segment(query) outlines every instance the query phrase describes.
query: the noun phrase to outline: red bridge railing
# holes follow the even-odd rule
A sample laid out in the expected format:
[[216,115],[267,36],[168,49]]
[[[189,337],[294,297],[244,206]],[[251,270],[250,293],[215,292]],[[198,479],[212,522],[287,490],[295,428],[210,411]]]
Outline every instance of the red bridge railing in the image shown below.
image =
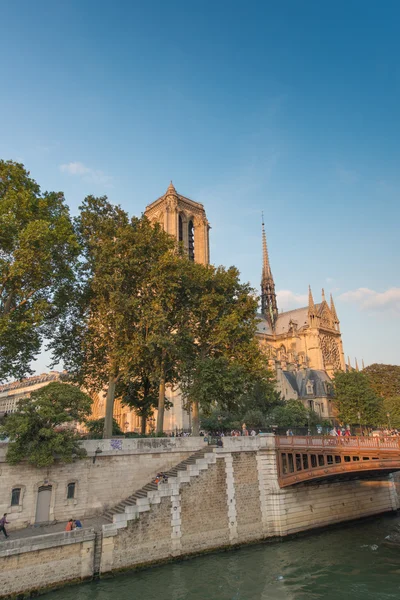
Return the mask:
[[371,448],[400,450],[400,437],[387,437],[337,436],[294,436],[275,436],[276,447],[311,448],[330,448],[334,447],[343,448],[355,448],[362,449]]
[[325,436],[276,436],[275,441],[277,452],[278,483],[282,487],[314,479],[321,479],[335,475],[351,472],[355,474],[362,471],[392,471],[400,470],[400,439],[396,437],[361,437],[345,436],[341,437]]

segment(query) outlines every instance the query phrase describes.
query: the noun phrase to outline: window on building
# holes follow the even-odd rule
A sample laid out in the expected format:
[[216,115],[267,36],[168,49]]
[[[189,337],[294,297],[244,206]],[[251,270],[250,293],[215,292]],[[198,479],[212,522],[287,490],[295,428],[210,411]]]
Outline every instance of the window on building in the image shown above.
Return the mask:
[[189,259],[193,261],[194,261],[194,227],[193,222],[191,219],[188,224],[188,230],[189,250]]
[[69,483],[67,487],[67,499],[73,499],[75,496],[75,491],[76,485],[73,481],[72,483]]
[[11,502],[11,506],[18,506],[20,503],[21,492],[21,488],[14,488],[12,491]]
[[179,215],[179,242],[183,242],[183,224],[182,217],[183,216]]

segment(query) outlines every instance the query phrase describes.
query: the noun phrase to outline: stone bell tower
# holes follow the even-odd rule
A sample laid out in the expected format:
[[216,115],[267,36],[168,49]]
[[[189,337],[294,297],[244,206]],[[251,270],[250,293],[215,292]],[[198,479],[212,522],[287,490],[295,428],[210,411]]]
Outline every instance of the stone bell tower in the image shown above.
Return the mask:
[[151,222],[158,222],[163,226],[165,231],[174,237],[177,241],[182,243],[190,259],[202,264],[209,264],[210,260],[209,253],[209,232],[210,226],[203,205],[181,195],[177,193],[176,189],[171,182],[165,194],[147,206],[144,213]]

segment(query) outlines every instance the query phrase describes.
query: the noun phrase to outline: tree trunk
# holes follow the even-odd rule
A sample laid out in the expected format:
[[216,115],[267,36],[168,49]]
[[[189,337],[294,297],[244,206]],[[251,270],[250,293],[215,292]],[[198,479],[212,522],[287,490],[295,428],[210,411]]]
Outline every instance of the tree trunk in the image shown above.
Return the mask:
[[157,416],[156,433],[158,434],[163,433],[164,421],[165,393],[165,354],[163,350],[163,355],[161,363],[161,367],[160,371],[161,371],[159,388],[158,411]]
[[192,404],[192,435],[195,436],[199,436],[199,405],[198,401],[193,401]]
[[105,422],[104,425],[103,438],[107,439],[112,437],[113,425],[113,410],[114,406],[115,394],[116,380],[114,376],[110,376],[109,381],[106,400]]
[[159,394],[158,409],[157,418],[156,433],[158,434],[163,433],[164,421],[165,394],[165,375],[163,375],[160,381],[159,390]]
[[146,432],[146,429],[147,419],[146,415],[141,415],[141,433],[143,436]]

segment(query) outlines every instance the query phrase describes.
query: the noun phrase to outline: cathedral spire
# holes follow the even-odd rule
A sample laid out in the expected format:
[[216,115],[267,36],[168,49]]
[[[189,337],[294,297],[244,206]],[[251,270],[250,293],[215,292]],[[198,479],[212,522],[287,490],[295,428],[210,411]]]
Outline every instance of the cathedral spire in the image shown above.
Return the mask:
[[272,329],[274,330],[276,322],[278,316],[278,312],[274,282],[270,266],[267,246],[266,237],[263,214],[262,215],[262,241],[263,261],[261,287],[261,312],[268,320]]
[[177,195],[176,189],[175,188],[171,180],[165,195]]
[[355,359],[355,369],[358,373],[359,369],[357,359],[356,357]]
[[336,311],[333,299],[332,294],[330,294],[330,306],[331,312],[335,321],[339,322],[339,320]]
[[316,312],[315,306],[311,289],[310,285],[309,285],[308,304],[308,308],[309,316],[315,316]]
[[325,295],[324,288],[322,288],[322,301],[323,303],[326,299],[325,300]]
[[362,360],[362,370],[364,370],[365,369],[364,360],[363,358]]
[[351,366],[350,356],[348,356],[348,366],[351,370],[352,367]]

